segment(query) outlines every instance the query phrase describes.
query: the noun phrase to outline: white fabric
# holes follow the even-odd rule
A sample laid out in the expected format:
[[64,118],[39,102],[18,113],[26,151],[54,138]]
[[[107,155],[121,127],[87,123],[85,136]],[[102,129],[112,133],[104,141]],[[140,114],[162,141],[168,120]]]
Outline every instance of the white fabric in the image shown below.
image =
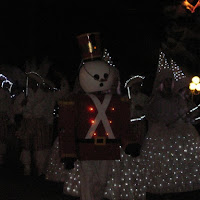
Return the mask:
[[107,183],[107,179],[110,173],[111,168],[112,164],[112,161],[102,160],[104,161],[81,161],[80,167],[80,171],[81,177],[80,175],[81,187],[81,200],[102,200],[104,196],[104,191]]

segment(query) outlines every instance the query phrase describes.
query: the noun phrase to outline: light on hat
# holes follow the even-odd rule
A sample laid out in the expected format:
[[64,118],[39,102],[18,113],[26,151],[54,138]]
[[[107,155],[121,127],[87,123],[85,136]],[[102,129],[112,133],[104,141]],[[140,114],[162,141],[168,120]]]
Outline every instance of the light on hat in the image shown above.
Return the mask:
[[86,61],[91,60],[97,59],[101,59],[102,55],[101,44],[100,33],[98,32],[91,32],[93,33],[88,33],[82,34],[77,36],[78,43],[81,51],[82,60]]

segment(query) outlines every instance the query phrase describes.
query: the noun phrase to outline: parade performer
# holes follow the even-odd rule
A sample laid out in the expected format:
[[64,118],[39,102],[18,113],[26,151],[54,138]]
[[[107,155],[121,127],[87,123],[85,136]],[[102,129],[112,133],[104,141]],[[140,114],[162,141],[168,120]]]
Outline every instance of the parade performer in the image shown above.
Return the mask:
[[[54,118],[53,114],[56,101],[54,88],[54,84],[50,81],[45,78],[48,70],[48,65],[45,61],[39,69],[35,65],[34,63],[26,63],[27,65],[26,76],[27,74],[26,90],[25,94],[21,93],[16,99],[15,102],[16,110],[23,115],[23,119],[21,123],[21,126],[17,132],[17,137],[21,140],[22,146],[22,150],[20,158],[21,161],[24,166],[24,175],[30,175],[32,171],[31,166],[32,161],[31,158],[31,153],[33,152],[34,163],[37,170],[37,175],[41,175],[44,174],[47,156],[52,145],[53,135],[53,122]],[[41,70],[43,65],[46,70]]]
[[125,84],[125,88],[127,88],[128,94],[128,98],[129,98],[131,102],[131,106],[130,110],[131,114],[131,130],[134,134],[132,135],[136,136],[135,140],[139,142],[140,146],[142,146],[142,144],[146,135],[147,131],[147,120],[142,118],[144,117],[144,109],[149,99],[149,98],[146,94],[142,92],[143,82],[143,81],[145,78],[144,76],[136,75],[137,76],[132,76],[131,78],[127,80]]
[[[50,159],[54,166],[50,165],[47,179],[52,180],[54,175],[57,180],[63,181],[66,179],[67,188],[66,189],[66,194],[71,194],[74,196],[80,196],[81,200],[101,200],[104,196],[104,190],[106,186],[109,175],[112,170],[112,162],[120,159],[120,145],[124,150],[132,145],[132,136],[129,129],[130,119],[130,104],[128,100],[117,94],[112,94],[110,89],[113,85],[113,80],[115,80],[116,70],[102,59],[102,55],[99,38],[99,33],[89,33],[78,36],[78,40],[82,51],[83,63],[79,72],[79,79],[80,85],[84,92],[70,95],[67,100],[59,102],[59,115],[58,126],[60,130],[59,137],[55,144],[57,153],[60,152],[59,158],[63,164],[62,166],[58,165],[58,157],[54,157],[57,161]],[[68,170],[63,171],[63,167]],[[56,175],[54,170],[57,168]],[[130,151],[126,153],[135,153]]]
[[14,119],[13,106],[11,98],[11,96],[8,89],[4,87],[4,82],[7,83],[6,78],[5,76],[1,74],[0,77],[1,84],[0,91],[0,165],[5,164],[5,157],[7,149],[8,131],[10,125],[14,126]]
[[[130,162],[130,159],[124,159],[125,168],[121,171],[121,176],[116,176],[114,171],[108,184],[108,186],[107,195],[110,199],[146,199],[146,193],[151,193],[161,195],[173,193],[185,192],[200,189],[200,184],[199,174],[200,166],[199,162],[200,158],[200,140],[198,132],[192,124],[187,120],[186,113],[189,109],[184,99],[174,91],[178,82],[175,79],[172,68],[168,63],[164,53],[160,51],[158,68],[151,99],[145,108],[145,115],[148,121],[149,125],[148,131],[141,150],[140,156]],[[111,187],[115,184],[116,187]]]

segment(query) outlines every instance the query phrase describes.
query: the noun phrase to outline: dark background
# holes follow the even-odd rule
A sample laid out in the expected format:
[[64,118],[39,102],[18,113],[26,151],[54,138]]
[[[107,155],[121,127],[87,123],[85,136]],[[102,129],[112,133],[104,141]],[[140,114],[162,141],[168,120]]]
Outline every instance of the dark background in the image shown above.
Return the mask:
[[46,56],[54,63],[52,67],[66,75],[71,86],[73,86],[74,80],[78,73],[78,67],[81,60],[80,53],[76,38],[77,35],[83,33],[97,31],[101,33],[102,42],[102,46],[108,49],[114,63],[120,72],[122,84],[132,75],[142,74],[148,75],[149,79],[154,80],[151,76],[156,71],[159,49],[164,33],[163,31],[166,21],[162,14],[162,8],[158,1],[141,1],[128,3],[124,1],[123,3],[114,1],[105,2],[99,1],[88,4],[84,0],[81,5],[78,1],[73,3],[66,1],[44,0],[38,1],[20,1],[0,3],[0,64],[14,64],[20,67],[24,65],[25,61],[35,55],[39,61]]

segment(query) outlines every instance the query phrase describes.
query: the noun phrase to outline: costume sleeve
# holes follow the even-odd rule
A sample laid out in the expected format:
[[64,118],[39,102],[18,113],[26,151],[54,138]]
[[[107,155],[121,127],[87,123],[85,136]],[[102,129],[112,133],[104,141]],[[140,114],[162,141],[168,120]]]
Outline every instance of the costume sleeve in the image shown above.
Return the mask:
[[59,106],[59,113],[58,126],[59,138],[60,150],[60,154],[61,158],[67,158],[72,157],[70,158],[75,158],[77,157],[76,148],[76,140],[75,136],[76,122],[76,109],[75,102],[71,100],[66,100],[68,101],[62,101],[58,102]]

